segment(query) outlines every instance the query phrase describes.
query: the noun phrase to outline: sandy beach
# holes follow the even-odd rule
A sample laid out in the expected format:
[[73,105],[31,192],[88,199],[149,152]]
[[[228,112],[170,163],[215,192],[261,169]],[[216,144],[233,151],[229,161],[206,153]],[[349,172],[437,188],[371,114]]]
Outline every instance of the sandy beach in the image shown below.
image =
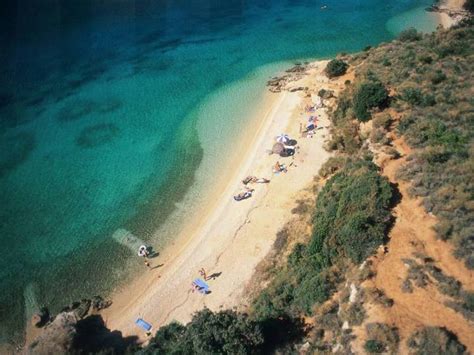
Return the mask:
[[[240,162],[233,162],[234,171],[228,172],[224,185],[216,188],[216,194],[209,199],[216,202],[197,212],[200,222],[185,229],[182,235],[153,262],[160,267],[145,273],[131,284],[125,286],[112,297],[113,305],[102,314],[109,329],[121,331],[124,336],[136,335],[144,342],[147,336],[133,322],[140,316],[153,325],[154,330],[174,320],[188,323],[193,313],[205,307],[215,311],[228,308],[243,307],[246,285],[251,278],[257,265],[269,252],[278,232],[289,219],[299,194],[309,185],[330,154],[324,150],[323,145],[328,133],[329,123],[325,109],[318,109],[316,113],[319,117],[318,129],[313,138],[301,138],[300,123],[304,125],[311,114],[304,111],[304,107],[311,102],[311,97],[303,91],[283,91],[265,100],[265,114],[246,130],[255,133],[249,137],[248,151],[242,153]],[[307,87],[312,94],[322,88],[336,90],[344,81],[344,77],[331,84],[323,73],[327,61],[322,61],[311,64],[307,77],[289,84],[290,87]],[[283,158],[268,152],[275,142],[275,137],[283,131],[298,141],[297,153],[293,157]],[[244,188],[241,180],[249,175],[271,179],[270,184],[251,184],[255,191],[250,199],[238,202],[231,197]],[[191,292],[191,282],[198,277],[200,268],[205,268],[208,275],[215,275],[214,279],[208,281],[211,293],[207,295]],[[271,171],[277,160],[287,165],[288,171],[276,175]]]
[[465,0],[444,0],[439,4],[439,8],[446,12],[438,12],[437,15],[440,23],[444,28],[448,28],[454,25],[463,18],[461,15],[455,15],[451,16],[448,12],[452,12],[456,13],[463,10],[463,7]]

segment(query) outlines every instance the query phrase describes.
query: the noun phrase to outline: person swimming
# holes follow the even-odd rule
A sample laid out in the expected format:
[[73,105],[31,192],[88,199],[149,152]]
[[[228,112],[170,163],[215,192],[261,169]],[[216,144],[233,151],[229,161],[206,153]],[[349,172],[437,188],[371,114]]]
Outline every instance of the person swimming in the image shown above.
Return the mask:
[[141,245],[139,248],[138,253],[139,256],[146,258],[148,257],[150,253],[149,253],[148,249],[145,245]]

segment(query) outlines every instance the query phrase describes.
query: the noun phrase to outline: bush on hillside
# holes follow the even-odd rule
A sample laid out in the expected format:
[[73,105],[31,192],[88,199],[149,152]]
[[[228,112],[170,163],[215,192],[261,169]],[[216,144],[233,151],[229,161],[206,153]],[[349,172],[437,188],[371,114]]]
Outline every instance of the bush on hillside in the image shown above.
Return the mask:
[[314,220],[313,236],[308,249],[311,255],[325,266],[341,257],[349,257],[354,263],[360,263],[378,247],[384,241],[386,229],[390,222],[390,203],[392,195],[392,190],[388,180],[378,174],[378,169],[372,162],[358,161],[349,164],[345,169],[332,177],[318,195]]
[[325,70],[328,77],[331,78],[337,77],[345,74],[349,66],[347,63],[341,60],[337,59],[332,59],[327,65]]
[[385,350],[385,345],[379,341],[372,339],[370,339],[365,342],[364,349],[369,353],[383,353]]
[[367,336],[367,340],[365,344],[365,349],[370,353],[374,353],[387,352],[391,354],[395,354],[398,353],[399,341],[400,341],[398,329],[383,323],[370,323],[366,325]]
[[221,354],[246,354],[259,352],[263,346],[264,340],[263,334],[260,326],[256,322],[252,321],[244,314],[238,313],[228,310],[215,313],[207,309],[195,313],[190,323],[185,326],[177,323],[172,323],[159,329],[147,348],[144,350],[144,354],[176,353],[177,354],[202,354],[206,353]]
[[353,162],[338,161],[336,165],[343,164],[335,175],[331,177],[318,195],[313,220],[313,233],[308,247],[298,243],[288,258],[287,267],[279,272],[272,283],[257,299],[254,304],[254,311],[258,318],[274,317],[283,314],[297,315],[300,311],[310,315],[315,304],[320,304],[329,298],[341,280],[341,269],[349,262],[360,263],[384,241],[387,228],[391,221],[390,206],[392,190],[388,180],[380,176],[376,166],[368,161],[357,160]]
[[422,35],[414,28],[410,28],[403,31],[399,34],[398,39],[403,42],[411,42],[420,40],[422,37]]
[[353,106],[355,115],[357,119],[364,122],[369,120],[371,117],[369,110],[376,107],[381,108],[387,105],[388,99],[388,91],[380,81],[369,81],[361,84],[356,90],[353,97]]
[[463,6],[465,7],[463,8],[470,12],[473,13],[474,13],[474,0],[466,0]]
[[454,334],[445,328],[433,327],[426,327],[412,334],[408,340],[407,344],[414,354],[421,355],[444,354],[465,354],[466,348],[457,338]]

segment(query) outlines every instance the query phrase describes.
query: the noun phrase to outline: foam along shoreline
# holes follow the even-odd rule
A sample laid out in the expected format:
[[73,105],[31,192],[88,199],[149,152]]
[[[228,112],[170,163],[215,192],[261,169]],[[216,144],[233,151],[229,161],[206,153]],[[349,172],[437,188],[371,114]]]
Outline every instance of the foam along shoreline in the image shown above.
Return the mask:
[[[154,330],[174,320],[188,323],[193,313],[205,307],[215,311],[243,305],[246,284],[251,278],[257,265],[269,252],[278,232],[289,218],[298,198],[310,184],[322,165],[330,155],[323,147],[325,139],[329,134],[329,122],[325,110],[321,109],[316,112],[320,116],[319,128],[313,138],[300,138],[300,123],[304,124],[309,116],[303,109],[312,99],[303,91],[288,91],[267,95],[261,112],[266,112],[258,119],[252,120],[246,130],[249,134],[246,152],[240,153],[240,161],[234,161],[222,185],[215,188],[208,200],[213,202],[197,212],[199,222],[186,228],[176,241],[166,249],[157,262],[163,266],[145,273],[113,295],[113,305],[102,313],[108,329],[121,331],[124,336],[136,335],[143,341],[147,337],[133,323],[140,316],[153,325]],[[348,74],[336,82],[329,82],[323,73],[327,61],[321,61],[310,64],[306,77],[289,84],[293,87],[307,87],[310,93],[316,93],[321,88],[338,91]],[[297,154],[289,159],[267,154],[275,141],[275,136],[283,132],[298,140]],[[254,184],[255,192],[250,199],[237,202],[231,197],[243,188],[241,180],[249,175],[272,179],[269,184]],[[211,293],[205,296],[191,292],[191,281],[200,276],[197,271],[203,267],[209,274],[220,275],[209,282]],[[289,167],[287,173],[273,175],[272,168],[278,160]]]

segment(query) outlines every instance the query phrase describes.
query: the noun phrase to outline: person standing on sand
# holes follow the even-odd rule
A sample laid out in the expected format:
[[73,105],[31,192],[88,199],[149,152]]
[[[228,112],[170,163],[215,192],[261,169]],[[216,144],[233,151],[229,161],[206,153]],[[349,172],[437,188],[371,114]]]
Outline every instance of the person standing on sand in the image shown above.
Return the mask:
[[199,271],[199,273],[203,278],[206,282],[208,278],[207,279],[207,274],[204,268],[201,268]]

